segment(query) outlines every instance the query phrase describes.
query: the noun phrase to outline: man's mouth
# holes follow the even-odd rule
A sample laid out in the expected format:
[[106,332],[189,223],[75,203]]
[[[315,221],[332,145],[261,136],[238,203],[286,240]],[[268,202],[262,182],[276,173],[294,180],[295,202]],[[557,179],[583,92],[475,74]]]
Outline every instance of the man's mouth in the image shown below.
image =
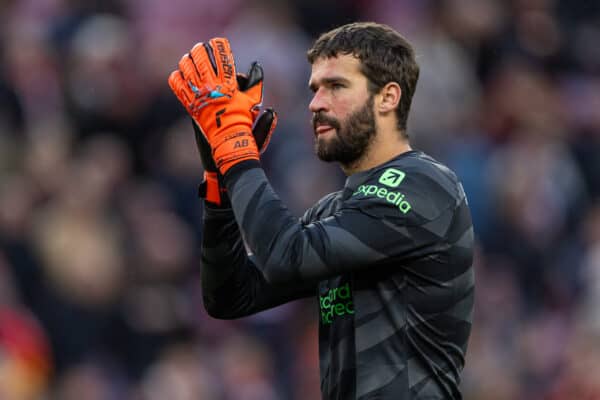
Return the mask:
[[315,131],[316,135],[320,135],[329,132],[329,131],[334,129],[334,127],[330,125],[326,124],[320,124],[316,126]]

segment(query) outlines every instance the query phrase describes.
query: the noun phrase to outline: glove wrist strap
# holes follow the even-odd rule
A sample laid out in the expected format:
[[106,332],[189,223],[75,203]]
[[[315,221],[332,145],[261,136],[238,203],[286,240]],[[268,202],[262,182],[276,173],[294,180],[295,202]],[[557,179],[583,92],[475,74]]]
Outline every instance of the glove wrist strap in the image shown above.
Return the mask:
[[254,137],[250,131],[239,131],[231,134],[223,134],[220,140],[213,148],[213,158],[218,168],[223,176],[229,168],[238,163],[245,160],[259,160],[259,152]]
[[216,172],[204,172],[204,181],[200,184],[199,189],[199,197],[204,198],[208,202],[218,205],[222,205],[222,192],[226,192],[226,189],[220,187],[218,176]]

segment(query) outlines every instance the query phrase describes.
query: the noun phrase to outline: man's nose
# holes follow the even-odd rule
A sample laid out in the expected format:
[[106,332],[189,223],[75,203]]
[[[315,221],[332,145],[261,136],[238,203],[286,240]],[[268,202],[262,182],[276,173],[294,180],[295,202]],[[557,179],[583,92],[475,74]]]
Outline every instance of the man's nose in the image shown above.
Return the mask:
[[314,113],[316,113],[320,111],[328,111],[328,103],[326,99],[322,90],[318,89],[314,94],[312,99],[309,105],[309,110]]

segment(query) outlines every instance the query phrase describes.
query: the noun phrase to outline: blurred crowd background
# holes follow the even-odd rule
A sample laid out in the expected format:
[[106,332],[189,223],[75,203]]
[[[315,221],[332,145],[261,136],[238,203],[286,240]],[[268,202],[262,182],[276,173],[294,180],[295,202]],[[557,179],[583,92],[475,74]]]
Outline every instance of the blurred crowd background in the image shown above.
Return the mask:
[[199,400],[302,400],[319,398],[317,339],[317,304],[312,300],[300,301],[234,322],[211,319],[203,309],[199,278],[199,245],[202,234],[202,206],[195,193],[202,174],[190,122],[168,88],[167,77],[179,59],[195,42],[223,34],[231,40],[239,71],[260,59],[266,73],[265,104],[277,108],[281,121],[262,163],[278,192],[297,216],[323,195],[343,186],[344,177],[336,165],[322,163],[313,155],[307,82],[310,70],[304,53],[318,34],[346,21],[369,20],[390,24],[414,43],[422,71],[409,120],[409,133],[415,146],[455,168],[468,194],[478,240],[476,253],[477,297],[474,324],[462,386],[466,400],[575,400],[600,399],[600,24],[600,2],[591,0],[288,0],[116,0],[94,1],[52,0],[0,0],[0,400]]

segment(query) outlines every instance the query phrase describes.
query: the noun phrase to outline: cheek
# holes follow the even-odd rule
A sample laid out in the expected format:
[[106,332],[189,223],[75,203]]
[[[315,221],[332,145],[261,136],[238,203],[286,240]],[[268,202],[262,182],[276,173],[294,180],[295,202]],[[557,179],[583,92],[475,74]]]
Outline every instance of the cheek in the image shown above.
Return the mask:
[[334,111],[339,118],[344,119],[361,108],[365,103],[368,99],[368,96],[361,92],[351,92],[349,91],[342,94],[334,95],[334,100],[335,106]]
[[334,100],[335,107],[332,108],[336,116],[341,119],[344,119],[353,112],[356,107],[357,103],[356,98],[352,98],[352,96],[338,96]]

